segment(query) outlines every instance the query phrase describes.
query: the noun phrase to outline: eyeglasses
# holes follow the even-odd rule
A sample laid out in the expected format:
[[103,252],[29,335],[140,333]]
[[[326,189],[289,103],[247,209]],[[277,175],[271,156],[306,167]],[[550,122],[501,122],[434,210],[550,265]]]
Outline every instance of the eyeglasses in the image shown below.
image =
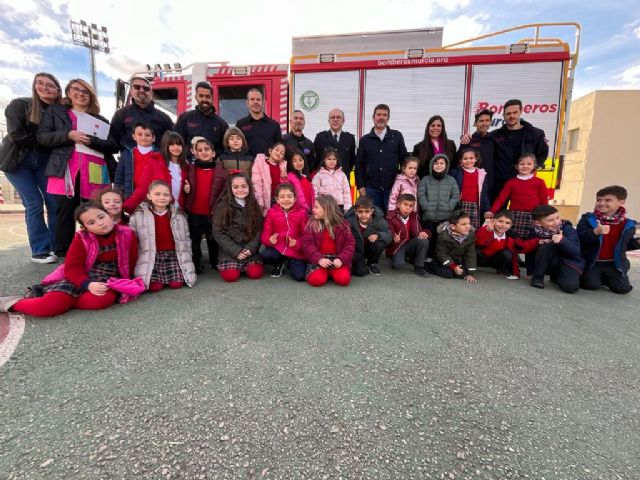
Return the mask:
[[145,92],[149,92],[151,89],[152,88],[146,85],[137,84],[133,84],[132,87],[133,88],[138,91],[142,89]]
[[334,119],[337,120],[344,118],[341,116],[330,116],[329,119],[334,120]]
[[52,83],[47,83],[40,81],[36,81],[35,84],[40,87],[51,90],[58,90],[58,86]]
[[78,87],[73,86],[69,88],[69,90],[75,93],[86,96],[90,96],[90,92],[86,89]]

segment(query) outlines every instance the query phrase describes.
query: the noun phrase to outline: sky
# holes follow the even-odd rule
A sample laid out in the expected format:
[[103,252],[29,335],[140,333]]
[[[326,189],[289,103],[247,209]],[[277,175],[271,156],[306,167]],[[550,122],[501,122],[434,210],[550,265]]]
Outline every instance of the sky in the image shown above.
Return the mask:
[[[640,1],[622,0],[617,2],[488,0],[306,0],[297,2],[280,0],[235,2],[143,0],[110,0],[95,2],[72,0],[51,1],[47,0],[0,1],[0,114],[12,97],[29,95],[31,82],[36,72],[45,71],[55,74],[64,86],[69,79],[79,77],[90,80],[89,55],[87,49],[72,45],[69,20],[83,20],[108,27],[111,54],[96,53],[99,92],[103,115],[110,117],[115,109],[114,84],[117,78],[127,79],[132,71],[140,71],[147,64],[180,62],[184,66],[193,62],[228,61],[232,64],[288,63],[291,55],[291,36],[298,36],[444,26],[444,44],[526,23],[572,21],[582,25],[580,54],[573,92],[574,100],[596,89],[640,89]],[[551,29],[548,36],[559,36],[573,45],[573,30]],[[503,45],[518,39],[506,36]],[[0,118],[0,130],[4,121],[4,114]]]

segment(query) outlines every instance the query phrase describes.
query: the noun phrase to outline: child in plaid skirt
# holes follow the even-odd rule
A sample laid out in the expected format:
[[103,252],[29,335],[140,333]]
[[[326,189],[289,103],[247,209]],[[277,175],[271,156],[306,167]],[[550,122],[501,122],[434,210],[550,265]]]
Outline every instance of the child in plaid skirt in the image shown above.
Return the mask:
[[43,280],[41,284],[32,286],[25,297],[0,297],[0,312],[18,312],[37,317],[44,317],[60,315],[72,308],[87,310],[97,310],[109,307],[118,300],[118,293],[109,287],[108,282],[113,279],[130,279],[137,259],[138,245],[134,233],[126,226],[116,225],[102,206],[94,202],[80,204],[75,211],[75,220],[81,224],[82,229],[74,235],[65,262]]
[[482,168],[480,168],[481,159],[478,151],[472,148],[468,148],[461,151],[460,168],[452,170],[451,175],[455,178],[460,190],[460,208],[469,215],[473,228],[477,231],[480,227],[485,212],[489,210],[490,204],[488,193],[487,178],[487,172]]
[[263,217],[249,178],[245,173],[240,172],[230,175],[223,192],[214,211],[213,226],[213,236],[219,246],[218,265],[218,270],[223,280],[227,282],[236,282],[244,271],[250,279],[260,279],[264,273],[263,263],[258,254],[263,223]]
[[497,212],[501,210],[504,204],[509,201],[509,209],[512,213],[514,218],[512,230],[522,238],[527,238],[532,225],[531,212],[536,206],[548,204],[548,193],[545,181],[535,176],[536,157],[531,153],[525,153],[519,159],[516,166],[518,173],[517,177],[507,181],[491,208],[483,217],[492,218]]
[[147,288],[151,292],[156,292],[167,286],[173,289],[180,288],[185,285],[192,287],[196,282],[195,266],[192,260],[191,251],[191,244],[186,217],[176,206],[170,203],[172,199],[171,188],[168,183],[161,180],[153,181],[148,190],[147,201],[141,203],[132,216],[129,224],[138,236],[140,247],[140,253],[135,270],[136,277],[142,277]]

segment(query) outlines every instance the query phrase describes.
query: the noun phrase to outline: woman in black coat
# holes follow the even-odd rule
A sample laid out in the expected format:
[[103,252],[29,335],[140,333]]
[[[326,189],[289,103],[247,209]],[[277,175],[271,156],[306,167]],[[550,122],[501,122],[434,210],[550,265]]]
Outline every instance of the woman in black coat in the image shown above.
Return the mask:
[[413,147],[412,155],[419,158],[418,175],[421,178],[429,174],[429,164],[434,155],[439,154],[445,154],[449,160],[450,170],[457,168],[456,155],[456,146],[454,142],[448,139],[446,131],[444,119],[438,115],[434,115],[428,121],[425,130],[424,139]]
[[[48,73],[42,72],[35,75],[32,85],[32,96],[13,99],[5,110],[7,133],[0,148],[0,168],[17,191],[25,208],[25,217],[29,242],[33,261],[37,263],[53,263],[58,260],[53,253],[55,249],[55,226],[57,202],[53,196],[46,192],[47,181],[45,171],[49,156],[50,150],[37,142],[36,133],[44,112],[51,106],[59,103],[61,99],[61,87],[56,77]],[[46,204],[47,221],[45,221],[44,210]]]
[[[106,131],[103,139],[93,134],[96,124],[95,119],[108,125],[108,121],[99,114],[100,109],[95,91],[91,85],[82,79],[72,79],[65,89],[64,105],[55,105],[47,110],[38,128],[37,141],[51,150],[45,173],[48,177],[47,192],[55,195],[58,201],[56,224],[56,255],[65,256],[75,233],[74,211],[81,201],[94,198],[97,192],[111,184],[110,167],[113,162],[113,155],[117,150],[117,145],[106,139]],[[81,125],[85,125],[85,130],[81,131]]]

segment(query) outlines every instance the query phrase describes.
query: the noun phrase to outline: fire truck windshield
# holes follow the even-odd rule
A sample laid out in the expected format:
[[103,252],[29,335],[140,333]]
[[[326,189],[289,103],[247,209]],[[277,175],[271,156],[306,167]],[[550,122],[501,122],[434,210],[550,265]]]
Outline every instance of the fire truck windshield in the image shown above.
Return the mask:
[[178,90],[175,88],[160,88],[154,87],[153,94],[153,99],[157,107],[159,107],[167,113],[177,117],[178,109]]
[[247,94],[250,89],[255,88],[259,89],[264,94],[264,85],[245,85],[241,86],[221,86],[218,88],[219,98],[219,110],[218,114],[230,125],[235,125],[238,120],[248,115],[248,109],[246,104]]

